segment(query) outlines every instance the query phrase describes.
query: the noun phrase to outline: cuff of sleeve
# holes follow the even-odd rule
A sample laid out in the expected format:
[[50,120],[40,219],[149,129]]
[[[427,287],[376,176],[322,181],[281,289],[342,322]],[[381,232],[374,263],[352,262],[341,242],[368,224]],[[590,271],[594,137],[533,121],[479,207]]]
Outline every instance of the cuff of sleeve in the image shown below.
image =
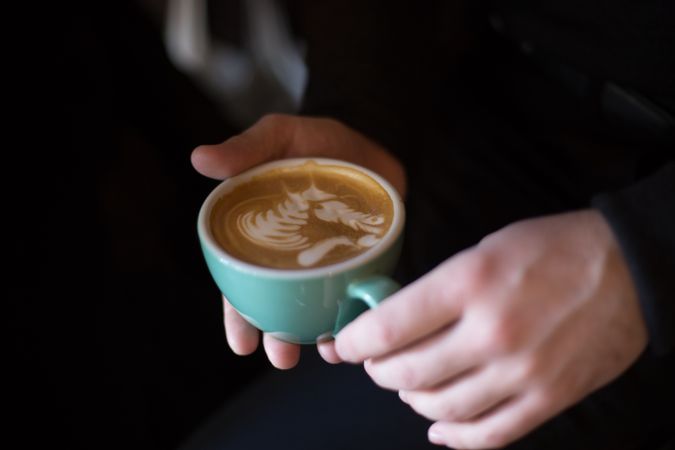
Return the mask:
[[675,351],[675,163],[671,162],[654,174],[625,189],[616,192],[599,194],[592,199],[592,205],[600,211],[608,222],[616,237],[627,261],[628,266],[636,286],[640,303],[649,333],[651,350],[658,356]]

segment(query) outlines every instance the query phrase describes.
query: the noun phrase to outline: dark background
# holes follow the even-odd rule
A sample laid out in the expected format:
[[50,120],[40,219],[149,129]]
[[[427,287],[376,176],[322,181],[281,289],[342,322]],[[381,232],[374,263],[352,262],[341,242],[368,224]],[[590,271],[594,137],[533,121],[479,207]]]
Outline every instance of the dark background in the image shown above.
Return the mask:
[[12,114],[16,121],[17,145],[6,149],[5,181],[11,178],[8,244],[10,272],[6,282],[10,358],[5,367],[8,378],[4,407],[9,416],[9,448],[38,448],[45,444],[71,449],[174,449],[204,418],[236,391],[269,368],[262,354],[239,360],[225,345],[220,298],[203,262],[196,236],[196,219],[199,206],[216,181],[203,178],[192,169],[188,158],[195,145],[222,141],[237,131],[202,91],[168,62],[161,40],[161,31],[150,10],[132,1],[76,3],[6,15],[19,28],[11,45],[18,47],[11,71],[17,68],[21,84],[9,85],[20,97]]

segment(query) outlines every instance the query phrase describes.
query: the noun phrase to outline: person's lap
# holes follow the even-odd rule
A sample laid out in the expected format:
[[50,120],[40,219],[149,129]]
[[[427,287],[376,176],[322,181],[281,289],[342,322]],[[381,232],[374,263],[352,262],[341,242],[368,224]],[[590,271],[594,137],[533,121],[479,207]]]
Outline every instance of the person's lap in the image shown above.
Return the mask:
[[[362,367],[343,364],[331,366],[312,354],[314,349],[307,348],[300,366],[289,372],[273,372],[256,381],[214,415],[181,446],[179,450],[210,450],[287,448],[296,450],[313,449],[332,450],[353,449],[384,450],[437,448],[426,440],[426,432],[431,422],[417,415],[399,400],[396,393],[377,388],[367,376]],[[673,395],[672,383],[673,363],[666,371],[667,362],[645,357],[626,375],[551,421],[507,449],[512,450],[546,449],[551,450],[638,450],[667,449],[668,439],[672,437],[672,418],[668,414],[669,400]]]
[[382,390],[369,381],[362,367],[344,364],[332,366],[322,360],[314,348],[305,347],[299,366],[290,371],[274,371],[259,379],[215,415],[182,446],[181,450],[261,449],[273,448],[338,450],[364,448],[373,450],[403,448],[410,449],[434,448],[426,439],[427,421],[413,412],[400,401],[396,393]]

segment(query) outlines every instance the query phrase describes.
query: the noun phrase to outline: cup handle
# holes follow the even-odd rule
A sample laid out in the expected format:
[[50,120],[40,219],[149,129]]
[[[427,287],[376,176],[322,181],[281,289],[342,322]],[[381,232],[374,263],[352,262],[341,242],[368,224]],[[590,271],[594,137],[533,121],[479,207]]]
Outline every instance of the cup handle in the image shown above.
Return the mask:
[[370,308],[374,308],[385,299],[400,289],[400,285],[389,277],[377,275],[355,281],[349,284],[347,290],[347,298],[339,305],[338,315],[333,333],[334,337],[345,326],[359,315]]

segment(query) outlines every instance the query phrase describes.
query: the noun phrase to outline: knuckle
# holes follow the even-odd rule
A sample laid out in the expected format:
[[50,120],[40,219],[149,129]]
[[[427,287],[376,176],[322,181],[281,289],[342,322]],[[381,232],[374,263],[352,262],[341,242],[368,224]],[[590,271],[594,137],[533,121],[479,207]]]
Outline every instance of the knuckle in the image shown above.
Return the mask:
[[441,397],[441,396],[430,394],[428,399],[424,406],[425,412],[427,417],[433,420],[437,420],[453,422],[463,419],[463,413],[459,403],[450,399]]
[[419,388],[419,379],[418,372],[415,367],[406,362],[402,362],[392,371],[395,375],[393,381],[396,388],[406,390],[414,390]]
[[496,268],[495,258],[489,252],[483,251],[473,251],[466,255],[463,262],[462,281],[465,290],[468,295],[476,295],[481,292],[484,291],[494,276]]
[[272,136],[280,142],[285,142],[292,137],[298,123],[298,118],[287,114],[277,113],[271,113],[262,117],[253,128],[257,129],[260,134],[262,131],[265,136]]
[[371,330],[374,342],[378,343],[378,347],[389,349],[397,343],[398,337],[397,331],[394,325],[385,321],[379,320],[375,320]]
[[521,359],[514,370],[514,381],[518,386],[530,385],[541,378],[542,366],[537,358],[529,356]]
[[482,333],[482,339],[479,339],[478,345],[480,350],[486,354],[492,356],[508,355],[517,351],[520,345],[520,332],[516,327],[504,320],[493,320],[493,322],[485,325]]
[[447,404],[439,408],[439,418],[436,420],[455,421],[459,421],[463,420],[467,418],[465,413],[458,406],[454,404]]
[[[420,372],[417,368],[406,361],[389,360],[379,361],[368,360],[367,364],[365,367],[368,374],[379,386],[386,389],[397,390],[412,391],[417,390],[420,386]],[[416,402],[418,405],[422,402]]]
[[418,397],[414,396],[409,396],[409,405],[414,411],[432,421],[455,421],[457,414],[454,405],[437,401],[432,395],[424,394]]

